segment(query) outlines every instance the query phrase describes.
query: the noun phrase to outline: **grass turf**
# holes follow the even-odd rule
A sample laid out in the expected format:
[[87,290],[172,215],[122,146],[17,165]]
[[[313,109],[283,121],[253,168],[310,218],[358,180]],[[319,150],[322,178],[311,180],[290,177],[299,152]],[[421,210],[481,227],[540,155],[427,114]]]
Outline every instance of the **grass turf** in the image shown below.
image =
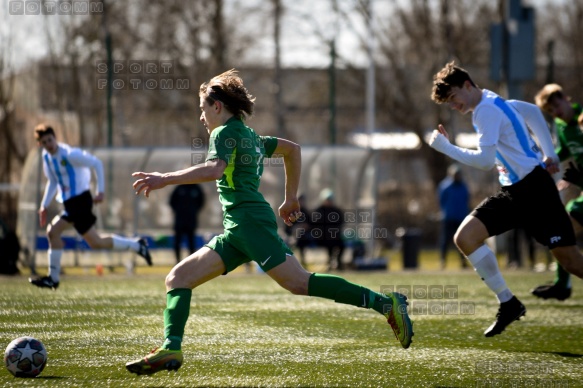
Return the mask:
[[[63,276],[58,291],[35,288],[28,284],[25,276],[0,278],[0,345],[5,347],[12,339],[26,335],[40,339],[48,349],[49,361],[41,375],[33,379],[16,379],[5,369],[0,370],[0,386],[135,387],[152,386],[293,386],[431,387],[505,386],[583,386],[583,291],[579,280],[574,279],[574,295],[564,302],[540,300],[530,295],[529,289],[552,278],[552,274],[517,270],[504,272],[510,287],[528,308],[526,318],[514,323],[500,336],[485,338],[482,333],[494,320],[498,303],[473,271],[442,271],[343,273],[345,278],[376,290],[400,285],[421,291],[432,286],[457,286],[458,294],[453,300],[409,298],[416,306],[412,313],[415,335],[410,349],[402,349],[383,317],[376,313],[322,299],[294,296],[281,289],[265,275],[237,273],[216,279],[195,290],[183,345],[185,361],[179,372],[162,372],[152,376],[136,376],[125,371],[125,362],[144,356],[151,348],[161,344],[163,329],[162,313],[165,306],[164,273],[149,272],[136,275],[108,274],[101,276],[79,274]],[[446,302],[473,307],[462,313],[444,314],[442,308]],[[433,310],[417,308],[426,304]]]

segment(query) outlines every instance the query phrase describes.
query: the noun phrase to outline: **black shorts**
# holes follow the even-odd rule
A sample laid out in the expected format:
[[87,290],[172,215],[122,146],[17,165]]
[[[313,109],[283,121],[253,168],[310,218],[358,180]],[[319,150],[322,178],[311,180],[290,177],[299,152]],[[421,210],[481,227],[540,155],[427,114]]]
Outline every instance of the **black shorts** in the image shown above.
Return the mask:
[[517,184],[502,187],[495,195],[488,198],[478,205],[471,214],[478,219],[485,225],[490,236],[498,235],[509,230],[519,227],[524,229],[540,243],[552,249],[556,247],[575,245],[576,241],[571,222],[558,193],[555,183],[549,173],[541,167],[537,167]]
[[64,201],[65,211],[61,214],[61,218],[70,223],[72,223],[77,232],[81,235],[85,234],[96,222],[96,218],[92,211],[93,203],[93,199],[89,191],[86,191],[81,194]]

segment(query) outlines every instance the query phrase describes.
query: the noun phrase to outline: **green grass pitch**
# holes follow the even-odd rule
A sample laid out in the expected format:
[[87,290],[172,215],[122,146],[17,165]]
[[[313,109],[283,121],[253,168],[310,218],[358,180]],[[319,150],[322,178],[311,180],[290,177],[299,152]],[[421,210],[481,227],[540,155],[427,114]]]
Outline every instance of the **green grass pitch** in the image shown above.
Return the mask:
[[[79,273],[64,275],[56,292],[29,286],[25,276],[0,277],[0,344],[5,348],[12,339],[26,335],[41,339],[48,351],[48,365],[39,377],[31,379],[16,379],[4,367],[0,372],[0,386],[112,387],[235,386],[279,387],[284,386],[431,387],[583,387],[583,283],[574,278],[574,295],[564,302],[539,300],[529,294],[529,289],[553,278],[552,272],[538,273],[524,270],[504,271],[509,286],[527,307],[526,317],[514,323],[500,336],[485,338],[482,332],[493,322],[498,303],[473,271],[393,271],[364,273],[346,272],[342,276],[376,290],[389,286],[409,286],[421,293],[409,299],[417,308],[412,314],[415,334],[410,349],[402,349],[384,318],[375,312],[335,303],[331,300],[294,296],[281,289],[264,274],[237,273],[221,277],[195,290],[183,345],[185,362],[178,372],[162,372],[152,376],[136,376],[125,371],[126,362],[145,355],[151,348],[161,344],[163,331],[162,313],[165,306],[164,270],[145,272],[138,268],[136,275]],[[453,299],[423,299],[423,291],[447,286],[458,287]],[[451,309],[444,313],[444,303],[464,305],[464,313]]]

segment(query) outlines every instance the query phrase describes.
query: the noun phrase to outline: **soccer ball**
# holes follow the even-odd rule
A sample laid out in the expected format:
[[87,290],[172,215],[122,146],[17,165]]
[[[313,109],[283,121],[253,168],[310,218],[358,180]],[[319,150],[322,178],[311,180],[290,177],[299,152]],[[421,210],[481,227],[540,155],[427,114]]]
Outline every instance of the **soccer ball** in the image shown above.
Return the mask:
[[4,360],[5,365],[9,372],[16,377],[34,377],[41,373],[46,365],[47,359],[47,352],[42,342],[29,336],[14,339],[7,347],[5,351]]

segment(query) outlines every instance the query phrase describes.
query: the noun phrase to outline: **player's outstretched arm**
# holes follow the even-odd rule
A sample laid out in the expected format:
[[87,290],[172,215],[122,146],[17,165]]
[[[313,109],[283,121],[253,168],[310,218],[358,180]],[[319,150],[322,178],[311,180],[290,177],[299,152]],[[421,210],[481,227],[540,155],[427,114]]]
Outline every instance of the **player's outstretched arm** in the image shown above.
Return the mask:
[[494,167],[496,154],[496,146],[482,146],[475,150],[458,147],[450,143],[448,135],[444,127],[440,124],[437,129],[434,130],[429,141],[429,146],[461,163],[484,170],[490,169]]
[[297,196],[299,185],[301,170],[301,147],[297,144],[288,140],[279,138],[277,146],[272,157],[280,156],[284,158],[285,178],[285,198],[283,203],[279,208],[279,215],[283,220],[286,225],[291,226],[297,219],[301,217],[300,205]]
[[185,169],[167,173],[151,172],[153,173],[139,172],[134,172],[132,176],[138,178],[133,184],[137,196],[143,192],[147,198],[151,191],[160,189],[170,185],[200,183],[220,179],[222,176],[226,167],[226,162],[220,159],[208,160],[205,164],[199,164]]

